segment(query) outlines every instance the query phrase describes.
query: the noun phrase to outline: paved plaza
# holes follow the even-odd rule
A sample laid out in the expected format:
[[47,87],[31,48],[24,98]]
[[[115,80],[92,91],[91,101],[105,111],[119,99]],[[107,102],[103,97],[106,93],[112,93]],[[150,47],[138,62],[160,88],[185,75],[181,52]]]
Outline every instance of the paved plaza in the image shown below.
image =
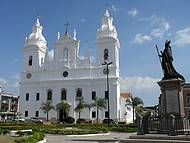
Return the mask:
[[103,143],[103,141],[106,141],[106,143],[117,143],[119,139],[120,140],[124,140],[130,138],[128,137],[135,134],[133,133],[121,133],[111,132],[111,133],[95,135],[88,135],[82,136],[84,135],[79,136],[75,136],[59,135],[52,135],[48,134],[46,135],[46,139],[48,143],[89,143],[87,142],[94,143]]
[[125,133],[111,132],[111,133],[95,135],[54,135],[46,134],[46,137],[47,143],[189,143],[190,141],[190,137],[188,136],[169,136],[166,134],[149,134],[140,136],[136,136],[136,133]]

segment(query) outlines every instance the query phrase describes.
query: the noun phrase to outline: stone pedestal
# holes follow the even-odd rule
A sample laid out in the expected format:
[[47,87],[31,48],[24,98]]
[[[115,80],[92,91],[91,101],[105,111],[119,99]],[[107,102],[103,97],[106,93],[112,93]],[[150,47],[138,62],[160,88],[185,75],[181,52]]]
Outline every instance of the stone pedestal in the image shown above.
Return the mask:
[[167,116],[172,113],[172,114],[177,115],[181,117],[184,117],[184,110],[183,93],[183,89],[182,91],[185,81],[178,78],[179,79],[174,79],[162,80],[159,82],[158,83],[160,87],[161,91],[160,102],[160,111],[161,115]]

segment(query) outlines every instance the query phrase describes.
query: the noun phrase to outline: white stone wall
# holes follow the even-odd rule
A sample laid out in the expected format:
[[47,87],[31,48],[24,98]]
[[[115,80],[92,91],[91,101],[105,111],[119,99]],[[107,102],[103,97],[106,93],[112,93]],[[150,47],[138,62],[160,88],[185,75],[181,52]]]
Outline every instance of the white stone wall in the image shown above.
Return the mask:
[[[93,103],[92,96],[92,91],[96,91],[96,96],[104,98],[105,97],[106,85],[106,80],[105,78],[103,79],[92,79],[76,80],[60,81],[56,81],[56,80],[51,82],[49,81],[45,81],[39,82],[37,81],[32,83],[30,82],[22,84],[21,89],[20,95],[22,95],[20,98],[20,102],[25,106],[20,106],[20,112],[23,113],[26,111],[29,111],[29,115],[28,118],[35,117],[35,111],[39,111],[40,113],[40,117],[46,117],[46,116],[40,109],[41,104],[42,102],[46,102],[47,96],[47,91],[48,89],[52,89],[53,93],[52,98],[53,104],[54,106],[60,102],[61,102],[61,91],[63,88],[67,90],[67,102],[71,105],[70,116],[72,116],[76,118],[78,118],[78,114],[77,113],[75,114],[73,110],[76,106],[77,105],[77,101],[75,99],[76,95],[76,91],[77,87],[82,89],[82,94],[86,103]],[[118,95],[117,94],[117,88],[115,88],[115,79],[110,79],[110,116],[111,114],[110,118],[114,119],[118,119],[118,109],[117,107],[119,106],[117,102]],[[82,112],[81,117],[81,118],[85,118],[87,119],[91,118],[88,109],[87,109]],[[49,115],[50,118],[57,118],[57,114],[55,111],[51,111]],[[40,100],[36,102],[36,93],[40,93]],[[100,118],[104,120],[104,114],[105,110],[100,113]],[[29,101],[26,101],[26,93],[29,93]],[[96,108],[93,108],[92,111],[96,111]]]
[[121,116],[120,120],[121,122],[132,123],[133,121],[133,110],[132,106],[128,105],[126,101],[127,99],[128,98],[120,97],[120,108],[121,106],[120,111]]

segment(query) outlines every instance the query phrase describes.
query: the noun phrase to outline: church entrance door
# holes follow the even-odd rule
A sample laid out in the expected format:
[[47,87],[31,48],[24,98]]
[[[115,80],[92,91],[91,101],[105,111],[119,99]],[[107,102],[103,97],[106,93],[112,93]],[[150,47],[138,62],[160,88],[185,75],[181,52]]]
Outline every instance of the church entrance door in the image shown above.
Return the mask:
[[63,122],[63,110],[59,110],[59,121],[62,122]]

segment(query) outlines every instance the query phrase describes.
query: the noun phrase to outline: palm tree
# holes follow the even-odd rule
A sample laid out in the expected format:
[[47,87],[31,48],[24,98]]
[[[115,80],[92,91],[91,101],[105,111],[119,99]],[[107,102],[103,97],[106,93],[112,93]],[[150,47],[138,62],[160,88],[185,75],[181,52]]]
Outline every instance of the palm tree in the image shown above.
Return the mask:
[[77,119],[80,119],[80,115],[82,114],[80,114],[85,107],[85,103],[84,100],[79,100],[79,102],[77,106],[76,106],[74,110],[76,110],[74,111],[79,113],[79,118]]
[[107,100],[106,102],[105,98],[96,98],[95,101],[95,103],[97,111],[97,124],[98,122],[99,114],[99,110],[102,110],[107,108]]
[[134,120],[135,112],[135,108],[137,108],[137,106],[142,105],[144,104],[142,99],[138,97],[134,97],[134,99],[131,95],[131,97],[127,99],[127,104],[125,105],[128,105],[132,106],[133,110],[133,124],[134,122],[135,118]]
[[88,104],[90,103],[86,103],[84,104],[85,108],[88,108],[89,112],[89,118],[90,116],[90,112],[93,106],[94,108],[96,105],[96,103],[92,103]]
[[59,120],[62,120],[64,117],[65,119],[68,115],[70,110],[70,106],[66,101],[62,101],[56,105],[56,109],[62,111],[63,113],[63,117],[60,118],[63,118]]
[[51,104],[53,103],[50,101],[46,101],[48,102],[42,103],[40,108],[46,115],[46,119],[48,122],[49,115],[49,111],[53,109],[54,111],[55,107]]

